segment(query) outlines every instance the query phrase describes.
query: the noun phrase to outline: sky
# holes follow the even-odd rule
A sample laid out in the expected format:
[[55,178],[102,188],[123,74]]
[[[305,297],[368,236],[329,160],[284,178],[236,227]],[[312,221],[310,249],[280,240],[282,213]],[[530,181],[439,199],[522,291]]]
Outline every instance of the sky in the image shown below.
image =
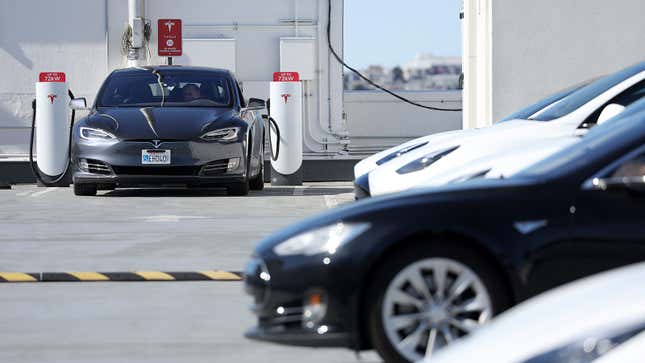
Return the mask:
[[430,52],[437,55],[455,56],[461,55],[461,36],[459,14],[462,0],[344,0],[345,9],[344,20],[344,58],[349,65],[362,68],[372,64],[378,64],[390,67],[404,64],[420,52]]

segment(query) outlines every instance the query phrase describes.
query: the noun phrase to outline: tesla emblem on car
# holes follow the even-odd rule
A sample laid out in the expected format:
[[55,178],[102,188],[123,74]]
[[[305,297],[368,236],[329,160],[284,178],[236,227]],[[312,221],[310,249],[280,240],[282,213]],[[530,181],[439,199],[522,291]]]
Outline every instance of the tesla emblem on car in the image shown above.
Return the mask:
[[48,97],[52,105],[54,102],[54,101],[57,97],[57,95],[55,94],[50,94],[46,97]]
[[161,145],[162,141],[160,140],[153,140],[151,141],[154,147],[157,148]]
[[289,94],[283,94],[281,95],[286,105],[286,102],[287,104],[289,98],[293,96]]

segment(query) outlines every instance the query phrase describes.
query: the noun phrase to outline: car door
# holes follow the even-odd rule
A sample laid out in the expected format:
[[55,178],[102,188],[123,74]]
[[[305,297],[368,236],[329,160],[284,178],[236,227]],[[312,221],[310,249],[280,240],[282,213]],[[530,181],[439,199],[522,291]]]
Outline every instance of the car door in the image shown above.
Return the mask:
[[645,260],[645,191],[623,188],[614,185],[605,189],[600,186],[600,180],[619,180],[629,174],[632,179],[640,178],[641,187],[645,189],[645,146],[640,149],[619,160],[587,181],[575,191],[568,209],[569,223],[565,234],[560,233],[561,238],[550,238],[552,226],[547,226],[544,230],[545,235],[535,234],[533,238],[541,240],[535,246],[529,258],[525,273],[526,283],[526,298],[566,283],[607,270]]
[[[645,261],[645,193],[642,189],[645,185],[645,145],[621,158],[587,181],[577,194],[570,235],[569,245],[570,251],[575,260],[570,267],[574,276],[581,277],[637,262]],[[630,185],[624,181],[630,181]]]

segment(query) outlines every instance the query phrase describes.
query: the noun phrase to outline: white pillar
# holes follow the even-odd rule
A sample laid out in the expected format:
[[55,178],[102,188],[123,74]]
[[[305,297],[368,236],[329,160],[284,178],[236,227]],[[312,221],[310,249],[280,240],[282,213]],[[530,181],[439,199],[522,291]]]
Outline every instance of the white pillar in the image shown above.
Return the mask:
[[[136,31],[143,35],[143,22],[138,22],[134,19],[145,19],[145,13],[144,0],[128,0],[128,23],[132,30],[133,36]],[[144,48],[143,48],[138,44],[133,44],[134,48],[128,56],[128,66],[132,67],[137,66],[145,65],[147,56]]]

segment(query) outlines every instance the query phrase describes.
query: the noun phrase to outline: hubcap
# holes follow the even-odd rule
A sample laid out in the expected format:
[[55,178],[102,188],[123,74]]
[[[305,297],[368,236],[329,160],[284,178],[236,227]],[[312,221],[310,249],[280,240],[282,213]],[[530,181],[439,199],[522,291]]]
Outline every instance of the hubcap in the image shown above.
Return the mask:
[[389,284],[385,293],[382,309],[382,319],[386,335],[394,348],[409,361],[417,361],[432,355],[434,351],[469,333],[489,320],[492,315],[492,304],[489,294],[480,278],[467,266],[457,261],[446,258],[428,258],[414,263],[401,270]]

